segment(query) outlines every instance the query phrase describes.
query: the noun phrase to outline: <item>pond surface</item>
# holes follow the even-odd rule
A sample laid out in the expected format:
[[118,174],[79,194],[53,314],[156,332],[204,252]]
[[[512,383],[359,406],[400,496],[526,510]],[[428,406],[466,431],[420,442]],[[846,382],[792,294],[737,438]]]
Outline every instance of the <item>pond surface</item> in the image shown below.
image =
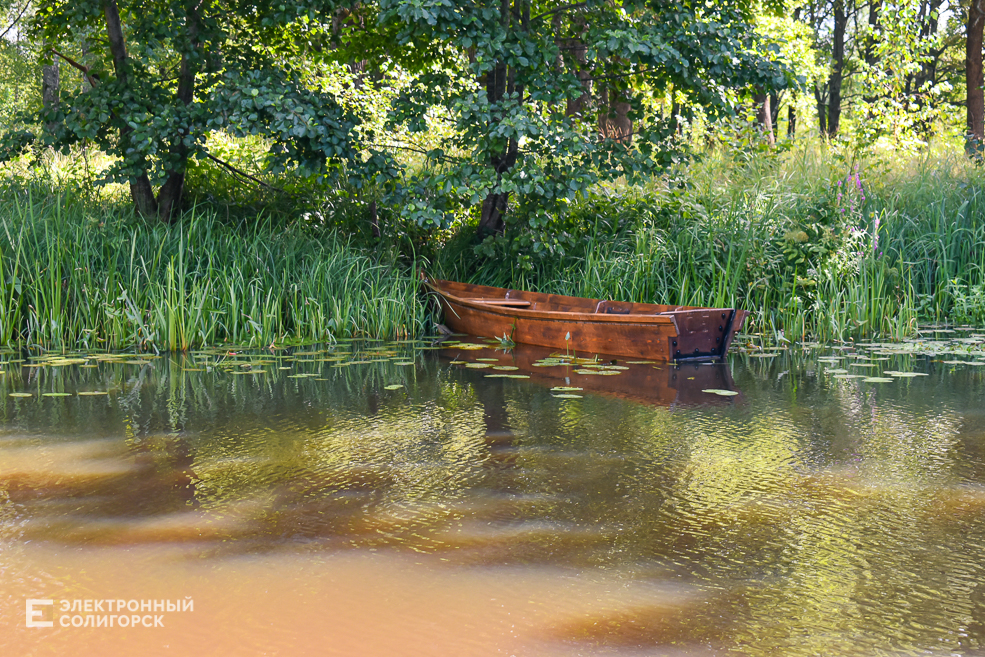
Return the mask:
[[807,345],[766,353],[742,344],[726,364],[687,365],[583,359],[522,348],[507,353],[476,337],[450,344],[365,342],[272,351],[209,350],[171,357],[86,354],[38,357],[4,353],[0,395],[0,655],[346,655],[372,656],[985,655],[985,337],[967,330],[896,345]]

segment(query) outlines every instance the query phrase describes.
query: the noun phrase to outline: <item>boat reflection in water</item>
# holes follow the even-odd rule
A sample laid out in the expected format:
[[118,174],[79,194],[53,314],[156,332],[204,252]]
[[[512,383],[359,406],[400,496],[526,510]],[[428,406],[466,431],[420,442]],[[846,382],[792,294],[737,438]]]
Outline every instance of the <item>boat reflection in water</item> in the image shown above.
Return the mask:
[[[590,355],[559,352],[553,349],[521,344],[505,349],[479,338],[461,337],[462,342],[441,343],[440,357],[445,362],[456,365],[480,378],[529,377],[530,382],[551,388],[577,388],[581,390],[562,391],[581,395],[589,393],[657,406],[667,406],[732,403],[742,399],[733,382],[730,365],[726,362],[664,362],[595,354]],[[482,349],[474,348],[481,343]]]

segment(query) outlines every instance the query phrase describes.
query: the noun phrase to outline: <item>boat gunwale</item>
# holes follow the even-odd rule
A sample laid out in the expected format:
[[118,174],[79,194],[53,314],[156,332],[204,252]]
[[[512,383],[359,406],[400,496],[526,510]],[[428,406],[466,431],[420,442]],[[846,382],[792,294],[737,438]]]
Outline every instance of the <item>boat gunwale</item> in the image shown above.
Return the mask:
[[[655,304],[633,304],[659,308],[663,307],[676,309],[662,311],[651,314],[637,313],[615,314],[592,312],[533,309],[518,307],[512,307],[502,304],[490,304],[458,296],[439,284],[448,282],[427,277],[424,281],[427,286],[448,302],[479,311],[502,316],[512,316],[549,321],[574,321],[607,324],[612,323],[649,325],[672,324],[677,328],[676,316],[697,312],[732,312],[733,308],[692,307],[682,306],[662,306]],[[506,294],[512,292],[525,293],[509,289],[458,283],[463,286],[501,290]],[[589,299],[581,297],[561,297],[565,299],[573,299],[604,304],[606,300]],[[491,300],[508,299],[504,297],[490,297]],[[516,301],[531,301],[517,296]],[[527,293],[541,296],[543,293]]]

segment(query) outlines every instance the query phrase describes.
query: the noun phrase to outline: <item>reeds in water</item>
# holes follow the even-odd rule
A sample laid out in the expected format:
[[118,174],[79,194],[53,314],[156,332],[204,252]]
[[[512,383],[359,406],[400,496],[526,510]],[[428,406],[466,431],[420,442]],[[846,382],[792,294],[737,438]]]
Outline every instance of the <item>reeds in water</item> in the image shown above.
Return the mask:
[[295,225],[282,228],[262,219],[232,227],[206,211],[190,211],[173,224],[146,223],[111,206],[93,208],[58,194],[38,193],[24,187],[6,190],[0,202],[0,343],[55,348],[185,350],[192,346],[225,343],[260,346],[272,343],[322,341],[351,336],[396,337],[419,333],[426,316],[410,268],[376,260],[333,231]]

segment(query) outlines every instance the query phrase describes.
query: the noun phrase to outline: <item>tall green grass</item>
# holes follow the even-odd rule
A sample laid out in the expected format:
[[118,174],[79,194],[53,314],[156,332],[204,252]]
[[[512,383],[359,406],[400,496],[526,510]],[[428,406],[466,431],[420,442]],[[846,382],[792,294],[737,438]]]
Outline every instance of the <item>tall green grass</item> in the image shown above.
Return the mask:
[[379,260],[356,248],[334,231],[296,224],[284,227],[259,219],[232,226],[208,211],[190,211],[172,225],[144,222],[117,206],[88,204],[71,195],[27,185],[8,185],[0,196],[0,343],[49,348],[116,349],[135,346],[143,349],[182,350],[201,345],[227,343],[259,346],[327,340],[348,336],[398,337],[419,333],[427,316],[410,268]]
[[[852,161],[826,145],[804,141],[786,153],[751,159],[716,150],[674,177],[674,185],[659,181],[646,188],[604,190],[575,204],[559,224],[576,238],[567,249],[539,254],[516,248],[517,240],[501,240],[496,257],[477,256],[468,236],[462,236],[444,251],[439,264],[445,276],[489,284],[567,294],[679,305],[743,307],[754,312],[746,328],[775,337],[828,340],[868,337],[901,338],[913,334],[919,322],[985,323],[985,174],[964,159],[959,148],[904,158],[896,156]],[[863,187],[855,189],[856,171]]]

